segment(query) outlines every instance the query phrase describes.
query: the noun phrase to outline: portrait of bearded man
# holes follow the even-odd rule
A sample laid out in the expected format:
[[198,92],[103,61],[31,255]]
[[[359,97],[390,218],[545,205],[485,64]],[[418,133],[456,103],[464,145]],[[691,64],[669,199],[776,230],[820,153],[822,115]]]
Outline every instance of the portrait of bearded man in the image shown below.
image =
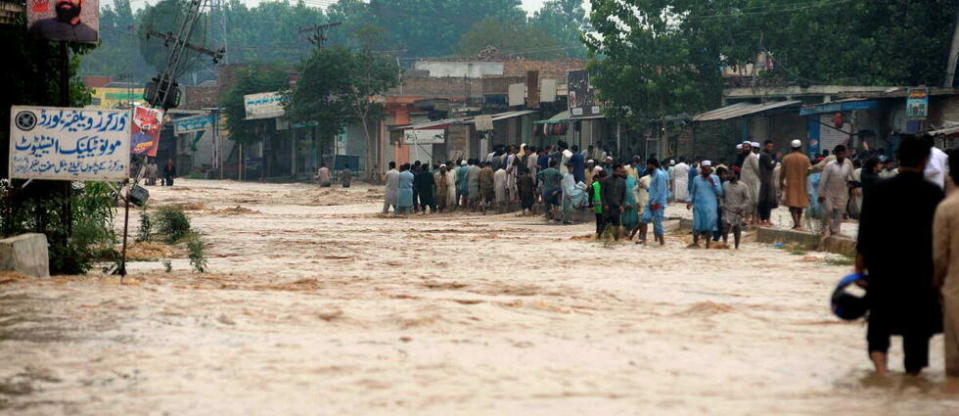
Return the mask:
[[[29,32],[33,38],[57,41],[90,42],[96,42],[98,38],[98,32],[80,20],[83,0],[56,0],[55,7],[55,17],[37,20],[29,28]],[[96,7],[95,1],[89,6]]]

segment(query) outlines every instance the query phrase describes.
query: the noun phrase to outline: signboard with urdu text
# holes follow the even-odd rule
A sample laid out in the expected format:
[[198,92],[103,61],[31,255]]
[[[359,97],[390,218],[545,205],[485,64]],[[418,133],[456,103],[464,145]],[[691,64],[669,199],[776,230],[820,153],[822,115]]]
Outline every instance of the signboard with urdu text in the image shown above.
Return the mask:
[[214,125],[215,119],[214,115],[199,115],[188,117],[180,118],[173,120],[174,134],[180,134],[203,131]]
[[445,130],[439,129],[431,129],[415,130],[409,129],[404,131],[404,136],[406,143],[411,145],[418,144],[443,144],[445,141]]
[[94,181],[124,181],[129,175],[131,147],[131,110],[91,109],[51,107],[12,106],[11,110],[9,174],[10,178],[28,179]]
[[262,119],[280,117],[285,115],[285,111],[283,104],[290,99],[284,96],[279,92],[267,92],[247,95],[244,96],[244,101],[246,116],[246,120]]

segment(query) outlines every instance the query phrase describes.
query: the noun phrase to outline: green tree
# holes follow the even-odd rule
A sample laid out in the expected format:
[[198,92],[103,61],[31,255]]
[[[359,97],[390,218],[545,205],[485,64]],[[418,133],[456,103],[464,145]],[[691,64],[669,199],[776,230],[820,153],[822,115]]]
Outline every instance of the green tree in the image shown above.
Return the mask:
[[273,119],[255,120],[246,120],[246,115],[244,103],[244,95],[259,93],[285,90],[288,86],[286,73],[278,68],[264,65],[252,65],[238,71],[236,85],[224,93],[220,100],[220,105],[223,109],[231,139],[239,143],[248,144],[258,142],[275,130],[275,123]]
[[563,58],[567,56],[565,49],[559,42],[545,31],[536,26],[528,24],[524,18],[505,20],[494,18],[488,18],[475,23],[460,39],[455,49],[458,54],[465,55],[474,55],[487,47],[492,46],[505,53],[532,59],[552,59]]
[[769,52],[775,61],[774,69],[756,79],[766,85],[846,84],[851,85],[941,85],[952,32],[954,14],[942,10],[956,11],[959,0],[825,0],[811,1],[739,0],[592,0],[590,23],[593,31],[586,34],[585,41],[593,60],[589,63],[594,83],[612,115],[637,123],[669,114],[700,111],[719,104],[724,81],[720,75],[724,66],[752,63],[760,52]]
[[399,69],[393,60],[368,50],[354,51],[342,46],[317,49],[304,64],[301,76],[286,105],[287,115],[293,122],[318,122],[317,132],[321,141],[328,141],[345,129],[349,123],[358,122],[363,126],[367,142],[366,163],[370,167],[374,145],[368,123],[381,114],[381,105],[373,101],[373,97],[399,84]]
[[[162,33],[176,35],[185,16],[190,0],[164,0],[146,8],[143,12],[137,32],[141,54],[145,61],[152,66],[159,72],[167,66],[169,58],[169,49],[163,39],[148,35],[151,30]],[[188,49],[184,52],[178,76],[183,73],[193,71],[209,64],[208,57],[195,51]],[[197,19],[190,37],[189,42],[195,45],[204,45],[207,35],[206,20],[202,17]]]
[[589,30],[586,13],[582,6],[582,0],[549,0],[544,3],[541,9],[535,12],[530,20],[530,24],[542,30],[558,41],[560,45],[564,47],[567,56],[574,58],[586,58],[586,49],[581,38],[583,32]]
[[154,75],[154,68],[145,62],[139,50],[139,43],[136,32],[139,15],[132,10],[130,0],[115,0],[112,5],[108,5],[101,8],[99,25],[100,41],[100,46],[82,57],[81,72],[85,75],[107,75],[134,81],[145,81]]

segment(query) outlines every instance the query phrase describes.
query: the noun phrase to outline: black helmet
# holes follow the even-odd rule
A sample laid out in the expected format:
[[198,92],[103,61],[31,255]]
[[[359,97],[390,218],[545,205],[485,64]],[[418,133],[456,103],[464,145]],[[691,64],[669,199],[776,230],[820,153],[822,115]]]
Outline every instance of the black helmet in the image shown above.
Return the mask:
[[851,321],[859,319],[865,316],[869,309],[867,299],[865,295],[861,296],[851,293],[847,289],[859,279],[865,279],[866,276],[859,274],[852,274],[845,277],[841,280],[832,294],[831,299],[831,308],[834,314],[841,319]]

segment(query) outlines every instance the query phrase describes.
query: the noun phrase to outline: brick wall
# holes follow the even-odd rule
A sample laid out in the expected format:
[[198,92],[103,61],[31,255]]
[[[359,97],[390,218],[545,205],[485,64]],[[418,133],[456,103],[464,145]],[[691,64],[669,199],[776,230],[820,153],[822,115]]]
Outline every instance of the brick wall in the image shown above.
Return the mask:
[[217,87],[209,87],[187,86],[184,90],[184,97],[179,108],[196,110],[218,106],[219,88]]
[[471,97],[478,97],[482,96],[483,90],[483,85],[482,80],[478,79],[448,78],[438,78],[408,77],[404,76],[402,83],[402,87],[397,87],[389,90],[383,95],[392,96],[466,97],[467,95]]
[[525,78],[527,71],[540,71],[539,79],[556,79],[565,82],[567,72],[577,70],[582,70],[586,68],[586,61],[578,59],[560,59],[543,61],[535,60],[508,60],[504,62],[504,76],[521,76]]

